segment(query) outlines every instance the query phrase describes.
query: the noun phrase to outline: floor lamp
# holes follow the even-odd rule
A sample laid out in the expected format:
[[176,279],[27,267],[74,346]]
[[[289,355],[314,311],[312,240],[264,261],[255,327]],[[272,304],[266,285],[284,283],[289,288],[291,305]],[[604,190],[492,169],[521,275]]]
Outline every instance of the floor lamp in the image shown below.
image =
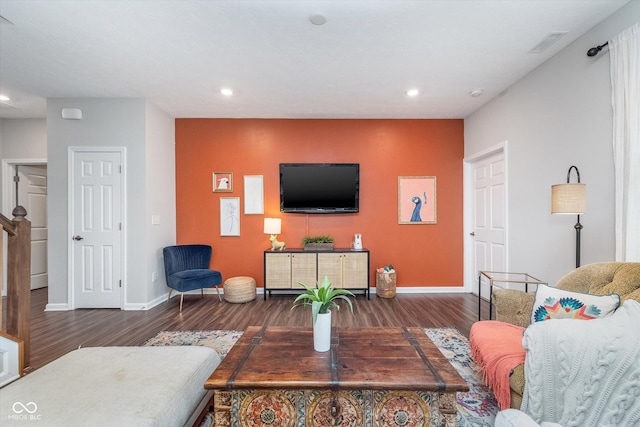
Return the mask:
[[[577,215],[577,222],[574,227],[576,231],[576,268],[580,267],[580,234],[583,227],[580,221],[580,215],[585,213],[586,203],[586,185],[580,183],[580,175],[577,166],[571,166],[567,174],[567,184],[562,184],[552,185],[552,201],[551,214],[573,214]],[[573,168],[577,176],[577,183],[570,183],[570,175]]]

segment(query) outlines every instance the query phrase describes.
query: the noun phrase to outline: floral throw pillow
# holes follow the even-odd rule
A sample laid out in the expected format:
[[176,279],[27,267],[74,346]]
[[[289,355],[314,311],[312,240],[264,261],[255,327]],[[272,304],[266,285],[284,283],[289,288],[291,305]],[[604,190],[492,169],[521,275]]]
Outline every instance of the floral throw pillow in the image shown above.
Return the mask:
[[568,291],[541,284],[537,289],[532,314],[531,322],[538,322],[553,319],[572,319],[589,320],[604,317],[613,313],[620,305],[620,297],[618,294],[596,295]]

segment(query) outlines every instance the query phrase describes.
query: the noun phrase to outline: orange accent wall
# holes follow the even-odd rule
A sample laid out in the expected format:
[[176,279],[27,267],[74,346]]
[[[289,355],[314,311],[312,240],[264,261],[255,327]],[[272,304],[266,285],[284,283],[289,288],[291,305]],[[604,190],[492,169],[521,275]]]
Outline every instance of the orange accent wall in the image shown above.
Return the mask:
[[[261,287],[263,283],[263,250],[270,248],[269,236],[263,233],[263,217],[282,217],[282,233],[278,237],[290,248],[299,248],[304,235],[329,234],[334,237],[336,247],[348,248],[355,233],[361,233],[364,246],[371,254],[371,287],[375,286],[374,268],[393,263],[397,271],[397,285],[406,287],[463,286],[463,120],[448,120],[228,119],[176,119],[177,244],[204,243],[213,245],[212,267],[220,270],[225,278],[242,275],[253,276]],[[281,162],[360,163],[360,212],[356,214],[284,214],[279,211],[279,166]],[[398,176],[436,176],[437,191],[437,224],[398,225]],[[244,215],[243,175],[264,175],[264,215]],[[219,197],[240,197],[240,237],[220,237]],[[212,192],[212,172],[233,172],[233,192]]]

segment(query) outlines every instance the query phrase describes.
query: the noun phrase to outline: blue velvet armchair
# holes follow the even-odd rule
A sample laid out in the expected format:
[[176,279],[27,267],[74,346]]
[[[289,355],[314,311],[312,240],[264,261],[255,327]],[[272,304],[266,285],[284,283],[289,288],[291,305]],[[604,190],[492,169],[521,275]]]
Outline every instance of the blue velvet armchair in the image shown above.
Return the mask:
[[168,301],[170,300],[172,291],[175,290],[181,293],[180,304],[180,313],[182,310],[184,292],[200,289],[203,297],[203,288],[216,287],[219,300],[221,300],[219,287],[222,283],[222,277],[221,272],[209,269],[212,252],[212,247],[208,245],[197,245],[183,245],[171,246],[163,248],[164,261],[166,280],[168,287],[170,287]]

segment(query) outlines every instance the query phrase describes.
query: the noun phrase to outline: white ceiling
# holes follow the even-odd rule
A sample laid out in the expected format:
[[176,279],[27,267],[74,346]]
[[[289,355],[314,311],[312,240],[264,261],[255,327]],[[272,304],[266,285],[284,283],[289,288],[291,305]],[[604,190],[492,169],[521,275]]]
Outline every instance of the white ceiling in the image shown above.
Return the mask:
[[[46,97],[143,97],[176,118],[222,117],[281,118],[464,118],[624,5],[630,0],[449,0],[445,1],[283,0],[166,1],[154,0],[120,1],[90,0],[0,0],[0,15],[13,24],[0,23],[0,93],[11,97],[11,101],[0,103],[0,118],[46,117]],[[550,34],[565,30],[567,34],[541,54],[529,52]],[[320,13],[328,22],[321,26],[310,23],[309,16]],[[233,97],[225,97],[218,92],[223,86],[235,89]],[[404,92],[415,87],[422,91],[418,97],[408,98]],[[468,94],[475,89],[483,89],[484,95],[474,98]]]

